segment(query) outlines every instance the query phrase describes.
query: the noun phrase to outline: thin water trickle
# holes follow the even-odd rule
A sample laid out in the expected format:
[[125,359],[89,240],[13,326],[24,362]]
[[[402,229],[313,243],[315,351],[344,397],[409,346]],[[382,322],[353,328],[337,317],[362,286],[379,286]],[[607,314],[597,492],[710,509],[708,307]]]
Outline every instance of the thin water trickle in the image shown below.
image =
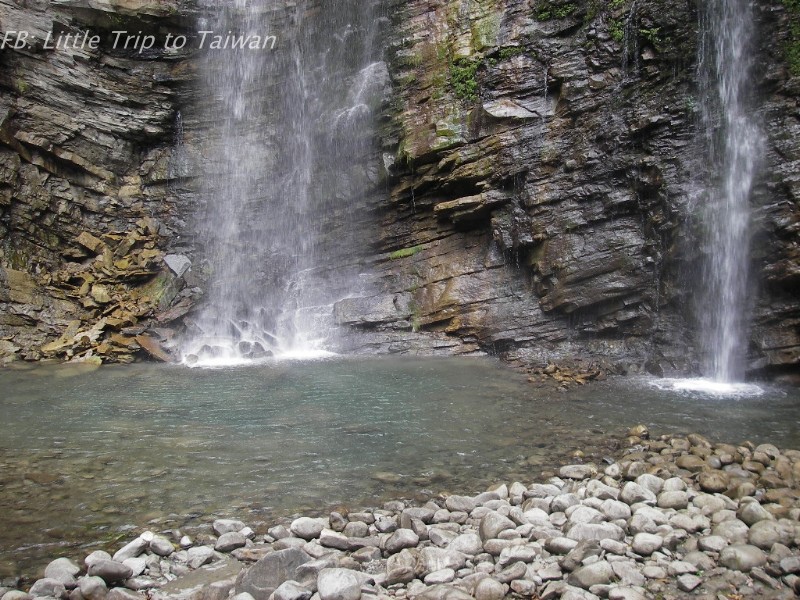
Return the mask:
[[701,28],[699,67],[706,146],[713,171],[703,213],[706,253],[699,310],[701,316],[703,345],[706,361],[706,374],[715,381],[726,383],[741,381],[744,377],[748,327],[750,270],[749,266],[752,225],[750,198],[762,148],[762,137],[754,114],[752,76],[755,29],[751,0],[714,0],[706,3]]

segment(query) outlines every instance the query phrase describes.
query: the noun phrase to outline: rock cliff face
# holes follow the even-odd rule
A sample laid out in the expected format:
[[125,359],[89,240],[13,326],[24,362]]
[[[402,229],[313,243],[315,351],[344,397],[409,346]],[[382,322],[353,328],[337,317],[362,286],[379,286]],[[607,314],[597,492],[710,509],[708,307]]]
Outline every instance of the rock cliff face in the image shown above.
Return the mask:
[[[342,322],[386,332],[404,328],[439,333],[456,352],[495,351],[512,360],[537,366],[578,357],[644,366],[654,372],[686,371],[696,362],[694,316],[705,308],[693,305],[692,294],[703,253],[695,213],[704,200],[704,183],[713,179],[700,139],[697,79],[698,7],[694,2],[589,2],[449,1],[412,2],[397,8],[396,35],[388,54],[398,99],[391,109],[394,127],[385,137],[385,151],[394,155],[395,180],[382,215],[384,261],[374,266],[394,301],[384,296],[365,309],[363,299],[339,307]],[[798,224],[798,79],[791,77],[785,58],[793,15],[778,2],[761,2],[758,11],[762,71],[755,83],[763,100],[761,114],[769,149],[755,199],[760,238],[753,257],[760,275],[750,356],[752,369],[798,365],[797,279],[796,232]]]
[[[327,240],[336,240],[354,222],[364,234],[350,266],[362,272],[362,293],[336,303],[333,314],[342,328],[341,349],[356,352],[498,353],[510,361],[539,368],[553,362],[605,363],[657,372],[687,371],[696,365],[693,293],[702,255],[695,212],[703,199],[704,183],[712,178],[700,141],[697,78],[698,8],[694,1],[411,0],[386,0],[391,21],[386,59],[392,83],[372,152],[359,171],[365,194],[348,200],[357,217],[340,210],[327,216]],[[24,358],[100,356],[107,360],[129,360],[142,349],[160,353],[154,338],[166,338],[196,301],[204,284],[198,267],[186,274],[184,255],[201,265],[202,252],[191,237],[199,174],[211,124],[203,114],[196,51],[164,51],[163,36],[195,32],[202,12],[194,2],[74,0],[17,2],[0,0],[0,31],[26,30],[41,41],[48,33],[88,31],[101,37],[98,49],[45,49],[42,44],[0,50],[0,339],[0,352]],[[759,235],[752,257],[759,277],[750,355],[753,370],[795,370],[800,360],[798,238],[800,187],[800,79],[790,71],[794,15],[791,3],[774,0],[758,3],[761,69],[756,80],[768,150],[755,198]],[[114,48],[114,30],[156,35],[160,42],[148,50]]]

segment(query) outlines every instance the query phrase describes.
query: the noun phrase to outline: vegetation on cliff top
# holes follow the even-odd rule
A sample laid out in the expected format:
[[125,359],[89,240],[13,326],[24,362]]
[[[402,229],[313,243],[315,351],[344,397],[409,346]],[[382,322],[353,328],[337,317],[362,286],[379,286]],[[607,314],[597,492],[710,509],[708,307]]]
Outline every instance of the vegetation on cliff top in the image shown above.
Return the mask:
[[783,0],[783,3],[786,8],[789,15],[790,23],[790,38],[788,42],[786,51],[789,70],[793,76],[800,76],[800,0]]

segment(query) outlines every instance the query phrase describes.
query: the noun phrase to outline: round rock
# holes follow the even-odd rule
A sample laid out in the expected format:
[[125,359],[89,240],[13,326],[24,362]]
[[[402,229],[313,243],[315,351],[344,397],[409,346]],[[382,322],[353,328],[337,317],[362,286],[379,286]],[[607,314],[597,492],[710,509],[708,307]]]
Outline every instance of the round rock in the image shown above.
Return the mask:
[[293,534],[308,541],[318,538],[323,530],[327,527],[328,524],[326,519],[305,517],[300,517],[291,523],[290,529]]
[[37,597],[49,597],[60,598],[66,594],[66,590],[64,585],[60,580],[48,578],[43,578],[36,581],[31,587],[29,591],[30,595]]
[[385,546],[386,551],[390,554],[396,553],[404,549],[416,547],[419,543],[420,539],[416,533],[410,529],[399,529],[392,533],[386,541]]
[[507,588],[505,585],[494,579],[488,577],[479,581],[477,585],[475,586],[474,595],[475,600],[501,600],[506,597]]
[[765,566],[767,560],[767,556],[761,549],[753,545],[741,544],[737,544],[726,547],[721,551],[720,556],[719,563],[727,568],[744,572],[750,572],[753,568]]
[[79,580],[79,589],[82,597],[88,600],[103,600],[107,594],[108,589],[104,580],[99,577],[93,576],[89,576],[83,577]]
[[638,533],[633,537],[632,547],[633,551],[641,556],[649,556],[661,548],[663,545],[664,540],[661,536],[648,533]]
[[80,567],[70,559],[62,557],[50,562],[45,569],[44,574],[45,578],[54,579],[60,581],[67,587],[74,587],[76,583],[75,576],[80,573]]
[[673,509],[682,509],[688,507],[688,494],[684,491],[673,491],[669,492],[663,492],[658,497],[658,505],[660,508]]
[[124,581],[132,576],[132,569],[122,563],[112,560],[100,560],[91,565],[88,570],[88,575],[102,578],[107,583],[114,583]]
[[361,596],[361,590],[359,578],[355,572],[348,569],[336,568],[324,569],[319,573],[317,580],[318,592],[321,600],[360,600]]
[[245,546],[247,542],[247,538],[242,534],[238,532],[228,532],[219,537],[215,545],[214,549],[219,552],[231,552],[234,550]]

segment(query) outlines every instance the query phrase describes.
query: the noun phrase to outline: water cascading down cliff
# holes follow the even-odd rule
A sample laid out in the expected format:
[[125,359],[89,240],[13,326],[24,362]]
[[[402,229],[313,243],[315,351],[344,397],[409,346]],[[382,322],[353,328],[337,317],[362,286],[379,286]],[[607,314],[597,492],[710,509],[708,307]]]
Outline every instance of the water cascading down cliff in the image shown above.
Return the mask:
[[332,303],[358,289],[359,249],[365,243],[357,221],[366,213],[357,203],[375,174],[368,172],[366,157],[374,142],[373,121],[389,80],[376,43],[382,19],[381,0],[370,2],[310,0],[279,9],[262,2],[237,0],[215,9],[216,17],[201,25],[210,30],[276,37],[275,49],[256,51],[248,49],[209,50],[202,67],[205,78],[201,110],[210,133],[201,170],[205,209],[198,212],[197,234],[208,282],[203,308],[183,343],[184,362],[197,365],[234,364],[276,355],[310,355],[324,353],[333,331]]
[[699,77],[706,150],[712,170],[702,212],[706,249],[703,272],[696,284],[700,289],[698,311],[701,323],[701,344],[705,358],[705,374],[716,382],[727,384],[744,379],[750,305],[750,251],[752,231],[751,193],[759,165],[762,141],[754,113],[751,80],[755,32],[751,0],[710,0],[703,9],[699,63]]

